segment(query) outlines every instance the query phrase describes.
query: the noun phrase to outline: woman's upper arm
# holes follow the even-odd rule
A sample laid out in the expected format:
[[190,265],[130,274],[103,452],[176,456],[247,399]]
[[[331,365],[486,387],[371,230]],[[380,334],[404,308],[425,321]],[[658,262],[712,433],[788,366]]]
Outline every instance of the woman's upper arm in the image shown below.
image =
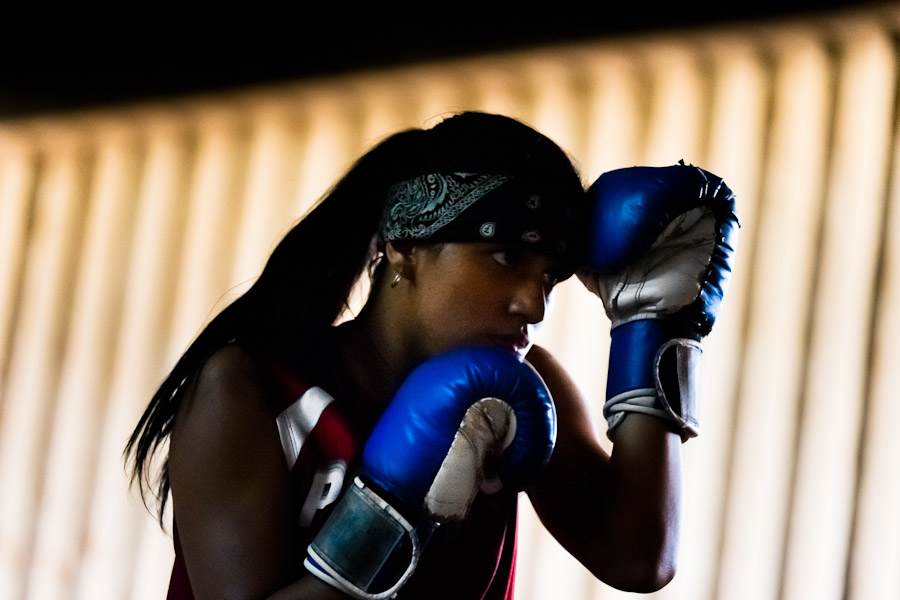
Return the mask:
[[266,407],[265,392],[248,354],[238,347],[228,346],[215,353],[201,370],[186,394],[171,436],[168,466],[172,492],[174,517],[192,586],[198,598],[253,598],[265,596],[297,577],[299,563],[294,541],[288,470],[284,459],[274,418]]
[[619,428],[611,457],[602,449],[587,408],[574,384],[559,364],[544,350],[535,347],[527,358],[548,384],[557,409],[557,443],[550,460],[529,493],[538,516],[554,537],[598,578],[619,589],[642,592],[652,591],[665,585],[674,574],[680,525],[681,469],[681,439],[660,419],[643,415],[630,415]]

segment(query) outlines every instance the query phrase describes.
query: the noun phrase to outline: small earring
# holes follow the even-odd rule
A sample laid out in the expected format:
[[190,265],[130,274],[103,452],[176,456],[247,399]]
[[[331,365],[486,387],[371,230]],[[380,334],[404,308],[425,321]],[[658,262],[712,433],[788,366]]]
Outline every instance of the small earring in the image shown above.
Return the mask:
[[397,273],[393,279],[390,285],[391,288],[396,288],[399,283],[402,279],[402,278],[401,274]]

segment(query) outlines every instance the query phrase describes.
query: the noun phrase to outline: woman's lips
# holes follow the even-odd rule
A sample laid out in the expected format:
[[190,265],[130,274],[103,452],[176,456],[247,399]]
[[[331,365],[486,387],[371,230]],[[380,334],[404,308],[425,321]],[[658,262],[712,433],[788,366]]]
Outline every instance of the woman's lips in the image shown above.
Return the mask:
[[499,335],[492,338],[493,345],[495,345],[502,349],[513,351],[515,353],[520,353],[524,350],[530,347],[530,341],[527,335],[519,334],[511,334],[507,335]]

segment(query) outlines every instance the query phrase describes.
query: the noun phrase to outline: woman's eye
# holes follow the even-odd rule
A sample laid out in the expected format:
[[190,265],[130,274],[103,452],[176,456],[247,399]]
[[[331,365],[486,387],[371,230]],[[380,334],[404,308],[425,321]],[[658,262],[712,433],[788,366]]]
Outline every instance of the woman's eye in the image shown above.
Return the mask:
[[495,261],[501,265],[510,267],[515,266],[518,262],[518,253],[513,250],[501,250],[492,253],[492,256]]

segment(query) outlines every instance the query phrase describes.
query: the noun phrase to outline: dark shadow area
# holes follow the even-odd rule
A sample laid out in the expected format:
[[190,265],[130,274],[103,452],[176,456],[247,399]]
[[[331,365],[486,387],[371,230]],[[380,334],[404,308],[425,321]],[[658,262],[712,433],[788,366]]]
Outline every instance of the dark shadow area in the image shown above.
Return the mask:
[[321,19],[321,24],[313,25],[314,34],[291,32],[291,23],[248,19],[245,33],[237,36],[233,24],[227,33],[211,34],[213,27],[174,34],[165,30],[152,35],[122,30],[108,39],[96,39],[84,34],[54,39],[55,50],[21,59],[22,53],[8,55],[0,74],[0,119],[85,108],[282,82],[384,66],[397,66],[438,59],[458,58],[501,50],[512,50],[548,44],[600,39],[617,36],[714,26],[723,24],[819,14],[844,8],[860,8],[874,3],[785,1],[773,7],[764,3],[722,6],[672,2],[658,5],[643,3],[633,8],[594,6],[588,16],[569,11],[562,15],[507,18],[458,9],[426,22],[373,22],[350,26],[336,19]]

